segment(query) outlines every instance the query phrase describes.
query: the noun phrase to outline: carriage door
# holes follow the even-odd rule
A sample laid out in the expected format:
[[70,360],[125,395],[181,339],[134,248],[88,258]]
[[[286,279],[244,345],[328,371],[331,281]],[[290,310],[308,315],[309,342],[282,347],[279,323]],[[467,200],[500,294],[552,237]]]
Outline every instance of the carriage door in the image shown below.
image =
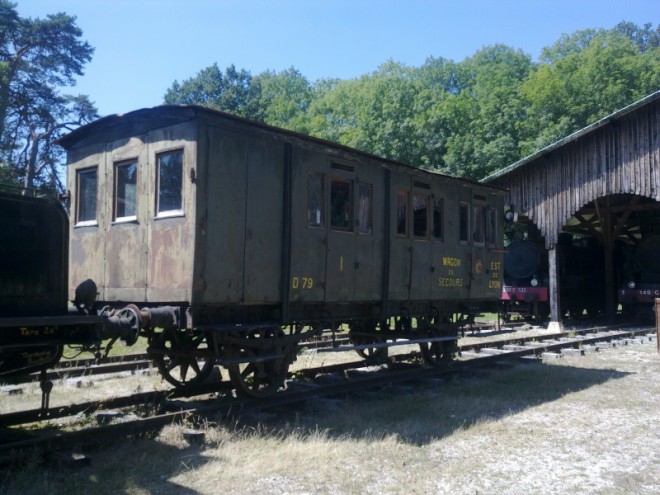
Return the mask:
[[389,299],[395,301],[404,301],[409,300],[411,280],[411,258],[412,254],[411,225],[411,176],[404,174],[392,174],[390,185],[390,234],[391,238],[389,276]]
[[385,221],[386,215],[383,207],[386,203],[385,178],[385,172],[383,168],[377,167],[361,167],[356,176],[356,208],[355,272],[354,301],[378,301],[382,298],[383,284],[383,262],[386,226]]
[[105,275],[106,289],[105,299],[138,302],[146,301],[147,269],[146,229],[149,207],[151,203],[150,175],[148,170],[147,147],[142,139],[134,138],[111,151],[111,163],[107,163],[107,183],[111,185],[112,197],[107,206],[110,210],[108,217],[110,221],[107,232],[105,245],[106,253]]
[[433,275],[432,270],[433,263],[432,259],[431,228],[431,203],[432,199],[430,183],[413,179],[413,186],[411,200],[412,223],[411,227],[413,240],[412,245],[412,265],[410,295],[410,300],[426,300],[430,299]]
[[356,271],[356,233],[357,229],[355,211],[356,182],[354,166],[333,161],[330,166],[328,189],[329,193],[329,206],[326,276],[326,284],[325,301],[330,302],[352,301],[354,297],[354,290]]
[[321,302],[325,300],[326,273],[327,227],[328,223],[327,198],[328,178],[326,156],[312,152],[295,150],[292,162],[292,185],[291,189],[292,213],[290,262],[291,266],[291,279],[289,283],[289,298],[291,302]]
[[484,283],[487,273],[486,232],[487,200],[487,196],[473,193],[470,208],[470,229],[471,255],[470,280],[470,299],[483,299],[486,294],[486,287]]

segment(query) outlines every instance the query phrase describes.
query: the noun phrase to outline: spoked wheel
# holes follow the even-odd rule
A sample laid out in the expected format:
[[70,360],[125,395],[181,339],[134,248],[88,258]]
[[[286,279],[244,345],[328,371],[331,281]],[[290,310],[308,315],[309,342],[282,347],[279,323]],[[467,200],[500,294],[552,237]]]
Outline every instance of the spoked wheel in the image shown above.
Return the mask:
[[205,333],[201,332],[189,332],[176,329],[169,329],[163,331],[148,350],[163,378],[176,387],[192,386],[202,383],[211,373],[215,363],[211,358]]
[[451,335],[438,329],[433,328],[436,318],[432,318],[427,321],[420,319],[418,323],[428,323],[428,336],[433,337],[451,337],[451,340],[446,340],[420,343],[420,351],[426,363],[433,366],[440,366],[447,365],[452,359],[457,346],[456,335]]
[[284,386],[292,356],[295,352],[295,345],[286,345],[283,339],[277,339],[285,334],[279,329],[257,329],[251,331],[246,337],[247,341],[245,345],[234,344],[229,346],[226,353],[226,358],[240,360],[245,362],[228,364],[227,368],[230,379],[237,393],[243,397],[261,398],[269,396],[275,393]]
[[420,343],[420,349],[423,357],[426,363],[433,366],[438,366],[447,365],[452,359],[455,346],[453,341],[439,341],[441,342]]
[[385,360],[388,355],[388,348],[378,346],[370,347],[369,344],[380,344],[385,342],[385,338],[367,334],[361,335],[360,332],[374,331],[375,325],[368,323],[353,323],[351,326],[351,331],[349,335],[349,339],[353,345],[362,347],[355,349],[356,353],[361,357],[367,361],[374,362]]
[[[368,361],[380,361],[386,359],[388,355],[388,347],[366,347],[356,349],[357,354],[364,359]],[[354,343],[357,345],[363,345],[383,343],[384,341],[378,338],[374,338],[358,337]]]

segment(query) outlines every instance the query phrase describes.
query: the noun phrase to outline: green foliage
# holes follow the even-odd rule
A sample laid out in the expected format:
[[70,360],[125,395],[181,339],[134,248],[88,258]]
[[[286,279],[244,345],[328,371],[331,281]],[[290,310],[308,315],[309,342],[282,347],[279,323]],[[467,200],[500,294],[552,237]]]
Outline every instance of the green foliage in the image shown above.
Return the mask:
[[656,39],[651,34],[641,35],[627,24],[624,31],[632,34],[632,38],[620,29],[579,31],[571,35],[564,35],[558,42],[544,50],[542,59],[545,63],[525,81],[521,89],[521,95],[525,99],[526,117],[520,124],[521,133],[527,137],[520,142],[522,153],[530,153],[590,124],[660,88],[660,53]]
[[196,76],[181,83],[175,81],[165,94],[164,100],[166,104],[196,104],[238,115],[247,118],[258,120],[263,120],[263,113],[258,105],[259,101],[255,95],[256,89],[252,82],[252,75],[246,70],[237,70],[232,63],[223,73],[215,63],[213,65],[199,72]]
[[313,89],[308,80],[295,68],[292,67],[279,73],[272,71],[266,71],[253,78],[253,85],[257,88],[255,92],[258,97],[258,106],[262,111],[262,119],[267,123],[274,126],[305,132],[306,128],[304,116],[313,98]]
[[312,84],[293,67],[279,73],[267,71],[254,77],[231,66],[223,73],[215,64],[181,84],[175,82],[165,96],[165,103],[196,103],[336,142],[387,158],[474,179],[480,179],[550,144],[639,99],[660,89],[660,27],[622,22],[612,29],[588,29],[565,35],[544,50],[536,63],[522,51],[501,44],[482,48],[475,55],[460,62],[431,57],[420,67],[412,67],[390,60],[371,73],[351,80],[319,80]]
[[85,96],[70,96],[60,94],[56,88],[75,84],[75,77],[83,74],[83,67],[91,58],[93,50],[89,44],[80,40],[83,32],[75,25],[75,18],[62,13],[50,15],[45,19],[24,19],[19,17],[14,4],[5,0],[0,0],[0,162],[4,163],[2,180],[19,181],[26,187],[39,187],[61,192],[64,187],[60,180],[57,168],[62,162],[62,150],[54,144],[56,140],[62,133],[97,117],[96,109]]

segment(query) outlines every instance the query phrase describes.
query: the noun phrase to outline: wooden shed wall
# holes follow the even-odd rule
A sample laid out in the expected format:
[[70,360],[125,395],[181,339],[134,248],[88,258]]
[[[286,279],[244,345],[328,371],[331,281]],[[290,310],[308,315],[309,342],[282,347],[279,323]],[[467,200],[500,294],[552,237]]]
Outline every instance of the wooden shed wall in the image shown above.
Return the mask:
[[545,238],[546,247],[550,248],[556,245],[559,234],[566,222],[583,206],[603,196],[624,193],[646,196],[660,202],[660,140],[658,134],[660,126],[660,99],[654,98],[651,102],[606,123],[548,152],[519,166],[489,182],[510,189],[510,201],[519,213],[528,216],[537,226]]

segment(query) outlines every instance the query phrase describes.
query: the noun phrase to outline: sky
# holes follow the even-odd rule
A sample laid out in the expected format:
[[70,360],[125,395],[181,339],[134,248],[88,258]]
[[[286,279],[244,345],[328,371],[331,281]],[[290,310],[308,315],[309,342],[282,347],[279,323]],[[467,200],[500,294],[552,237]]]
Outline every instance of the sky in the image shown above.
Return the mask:
[[389,60],[415,67],[422,65],[428,57],[443,58],[459,62],[472,56],[483,47],[501,43],[522,51],[536,60],[544,47],[551,45],[563,35],[590,28],[611,28],[623,20],[642,26],[652,22],[654,29],[660,22],[660,0],[295,0],[13,0],[21,18],[42,18],[60,11],[73,16],[85,39],[95,50],[92,61],[86,65],[84,76],[77,78],[77,86],[63,91],[68,94],[85,94],[95,103],[101,115],[121,113],[162,104],[164,95],[173,82],[186,80],[215,63],[223,70],[230,65],[256,75],[266,70],[279,71],[294,67],[311,82],[324,78],[352,79],[370,73]]

